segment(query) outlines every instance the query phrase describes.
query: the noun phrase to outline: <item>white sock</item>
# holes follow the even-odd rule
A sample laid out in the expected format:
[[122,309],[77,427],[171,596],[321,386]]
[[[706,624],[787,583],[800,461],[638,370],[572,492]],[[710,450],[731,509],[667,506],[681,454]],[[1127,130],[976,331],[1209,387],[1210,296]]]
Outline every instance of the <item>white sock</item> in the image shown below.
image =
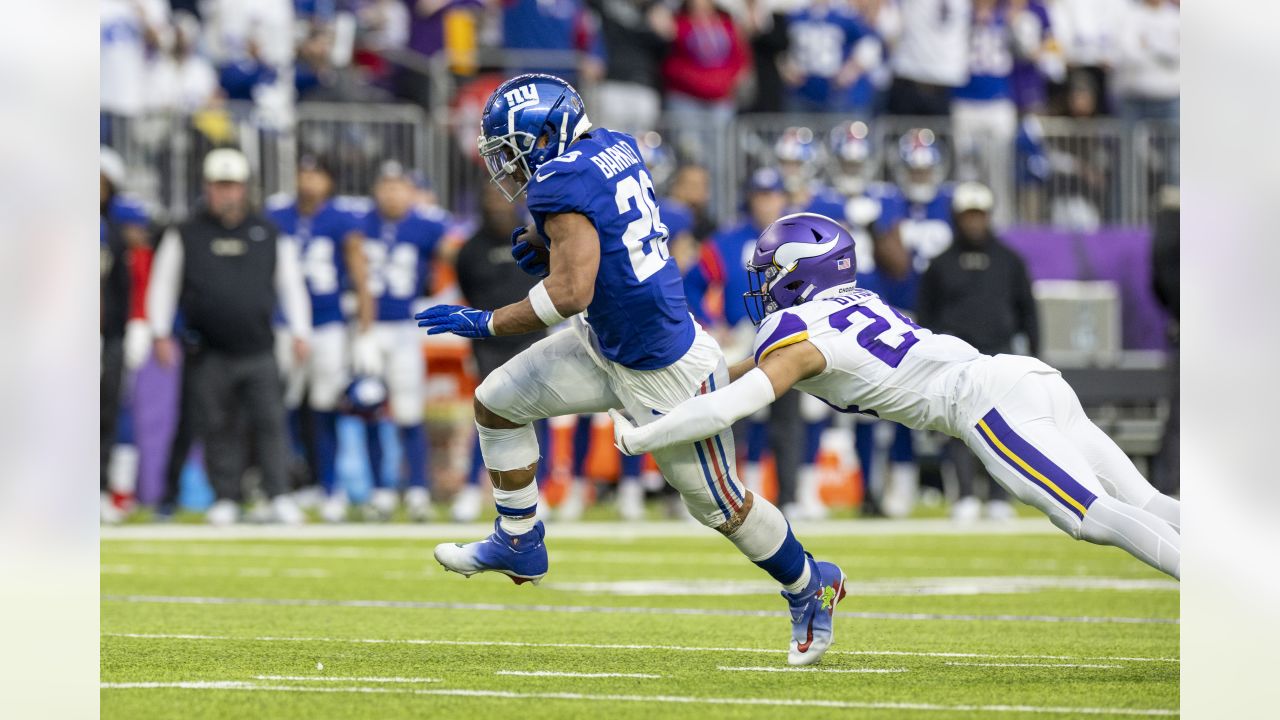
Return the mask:
[[533,529],[537,520],[535,516],[539,499],[537,481],[530,481],[525,487],[515,490],[504,490],[495,488],[493,492],[495,505],[500,516],[500,525],[505,532],[514,535],[523,534]]
[[1098,497],[1090,506],[1081,525],[1081,538],[1094,543],[1114,546],[1125,550],[1135,557],[1175,578],[1180,578],[1180,536],[1162,519],[1143,509],[1128,505],[1109,497]]
[[[790,531],[790,527],[782,513],[771,503],[760,495],[752,494],[752,508],[739,528],[727,537],[744,555],[771,575],[790,593],[796,593],[806,588],[811,578],[809,562],[801,546]],[[793,572],[797,564],[802,568],[798,577],[788,583],[784,578]]]

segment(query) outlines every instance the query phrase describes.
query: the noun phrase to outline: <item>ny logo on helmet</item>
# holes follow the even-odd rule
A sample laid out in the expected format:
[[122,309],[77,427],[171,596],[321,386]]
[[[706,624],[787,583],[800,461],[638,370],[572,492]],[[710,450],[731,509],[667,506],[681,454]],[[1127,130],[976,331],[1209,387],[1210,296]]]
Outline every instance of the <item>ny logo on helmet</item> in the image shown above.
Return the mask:
[[514,107],[519,105],[536,103],[539,99],[537,88],[533,83],[515,88],[504,93],[504,97],[509,105]]

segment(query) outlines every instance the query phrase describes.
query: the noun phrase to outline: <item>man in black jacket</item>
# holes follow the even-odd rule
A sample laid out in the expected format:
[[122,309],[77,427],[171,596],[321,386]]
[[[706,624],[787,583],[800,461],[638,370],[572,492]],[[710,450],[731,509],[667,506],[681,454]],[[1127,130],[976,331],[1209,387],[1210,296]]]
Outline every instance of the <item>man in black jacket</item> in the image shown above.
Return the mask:
[[[991,228],[991,211],[995,203],[991,190],[980,183],[968,182],[957,186],[952,204],[954,235],[953,245],[933,260],[921,279],[918,298],[918,322],[931,330],[961,338],[985,354],[1013,353],[1015,337],[1024,335],[1030,355],[1038,352],[1039,334],[1035,303],[1027,270],[1021,257],[997,238]],[[959,498],[952,509],[952,517],[959,521],[975,520],[981,507],[974,493],[974,476],[979,467],[963,443],[953,442],[948,446],[948,457],[954,463],[959,489]],[[994,520],[1013,516],[1006,493],[997,483],[989,482],[987,513]]]
[[148,317],[155,339],[154,354],[161,365],[173,365],[177,354],[172,334],[175,311],[182,312],[187,363],[193,363],[191,381],[183,389],[195,391],[196,436],[205,436],[208,471],[218,499],[207,516],[213,525],[236,522],[241,498],[240,478],[249,455],[241,418],[247,420],[265,488],[277,521],[293,524],[304,518],[287,493],[285,415],[280,375],[274,354],[273,314],[278,301],[295,341],[294,350],[300,363],[305,357],[311,329],[310,308],[295,243],[282,238],[267,218],[250,207],[247,196],[248,160],[240,151],[226,148],[211,151],[204,161],[205,203],[190,219],[166,231],[155,256],[147,298]]

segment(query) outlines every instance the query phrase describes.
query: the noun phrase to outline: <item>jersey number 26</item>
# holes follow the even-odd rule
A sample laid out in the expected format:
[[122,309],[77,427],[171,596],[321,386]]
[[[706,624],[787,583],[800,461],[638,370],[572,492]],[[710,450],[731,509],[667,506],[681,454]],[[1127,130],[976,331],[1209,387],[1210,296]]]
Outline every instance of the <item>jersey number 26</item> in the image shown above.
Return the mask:
[[643,281],[663,268],[670,256],[667,244],[668,230],[661,220],[655,197],[654,185],[648,173],[642,169],[636,175],[623,177],[616,185],[615,201],[619,213],[624,215],[632,211],[633,207],[640,212],[640,216],[627,225],[622,240],[628,251],[631,264],[638,280]]

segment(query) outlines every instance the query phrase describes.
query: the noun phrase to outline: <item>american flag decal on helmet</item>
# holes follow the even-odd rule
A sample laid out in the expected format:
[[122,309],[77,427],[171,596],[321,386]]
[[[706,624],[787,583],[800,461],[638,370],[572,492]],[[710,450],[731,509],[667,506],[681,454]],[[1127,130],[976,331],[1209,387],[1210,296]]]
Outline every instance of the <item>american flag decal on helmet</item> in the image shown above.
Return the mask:
[[851,261],[848,257],[838,258],[836,265],[836,270],[847,270],[851,268]]

